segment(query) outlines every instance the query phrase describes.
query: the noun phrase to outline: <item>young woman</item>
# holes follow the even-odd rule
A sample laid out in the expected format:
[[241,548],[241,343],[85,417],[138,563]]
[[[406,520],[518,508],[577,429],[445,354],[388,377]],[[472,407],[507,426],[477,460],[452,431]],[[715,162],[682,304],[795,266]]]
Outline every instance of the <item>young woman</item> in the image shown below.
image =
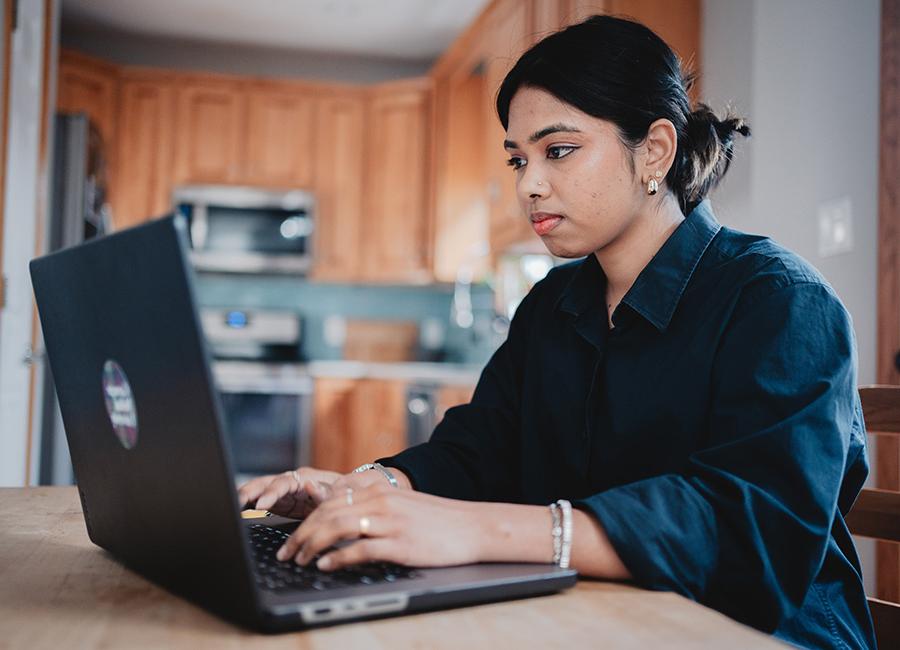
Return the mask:
[[[631,581],[650,589],[675,591],[794,644],[816,648],[875,647],[857,556],[844,520],[867,475],[864,428],[856,388],[856,354],[850,318],[831,288],[809,263],[767,239],[720,227],[704,197],[728,169],[735,133],[750,134],[740,118],[719,119],[704,105],[692,111],[677,57],[658,36],[637,23],[603,15],[550,36],[524,54],[502,83],[496,103],[523,213],[554,256],[582,259],[553,270],[520,304],[506,340],[484,369],[471,403],[450,410],[428,442],[345,476],[308,468],[253,480],[239,490],[242,503],[306,519],[279,552],[279,559],[305,563],[324,551],[317,565],[326,570],[375,559],[427,567],[484,561],[569,562],[584,576]],[[336,541],[359,538],[360,542],[327,551]]]

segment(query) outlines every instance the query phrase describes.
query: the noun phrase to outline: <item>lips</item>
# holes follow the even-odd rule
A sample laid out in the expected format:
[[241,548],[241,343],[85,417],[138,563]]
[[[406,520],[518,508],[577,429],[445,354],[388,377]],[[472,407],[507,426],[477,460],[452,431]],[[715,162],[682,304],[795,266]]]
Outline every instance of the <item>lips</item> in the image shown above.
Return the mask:
[[540,236],[546,235],[556,227],[561,222],[563,218],[561,215],[542,212],[533,213],[530,217],[534,231]]

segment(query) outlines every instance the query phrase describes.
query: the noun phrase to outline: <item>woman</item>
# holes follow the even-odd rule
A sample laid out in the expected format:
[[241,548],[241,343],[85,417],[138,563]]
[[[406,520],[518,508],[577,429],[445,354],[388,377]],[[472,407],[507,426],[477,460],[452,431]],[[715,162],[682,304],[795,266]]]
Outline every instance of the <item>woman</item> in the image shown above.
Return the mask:
[[[719,120],[705,105],[692,112],[677,58],[663,40],[636,22],[598,16],[546,38],[522,56],[503,82],[496,103],[523,213],[554,256],[585,259],[554,269],[521,302],[506,341],[488,362],[470,404],[450,409],[428,442],[346,476],[307,468],[251,481],[239,490],[242,503],[307,518],[279,552],[279,559],[306,563],[325,550],[317,565],[326,570],[375,559],[430,567],[484,561],[570,562],[583,576],[632,581],[646,588],[676,591],[789,642],[815,648],[875,646],[857,556],[843,518],[867,476],[864,429],[856,391],[855,346],[849,316],[828,284],[808,263],[769,240],[720,227],[704,197],[728,169],[735,133],[750,135],[741,119]],[[364,539],[327,552],[337,540]]]

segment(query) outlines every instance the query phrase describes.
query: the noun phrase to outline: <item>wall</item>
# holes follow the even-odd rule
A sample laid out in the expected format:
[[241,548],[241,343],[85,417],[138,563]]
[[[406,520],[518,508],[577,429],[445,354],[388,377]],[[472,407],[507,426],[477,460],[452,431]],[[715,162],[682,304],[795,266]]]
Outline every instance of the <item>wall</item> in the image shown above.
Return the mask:
[[39,196],[47,191],[45,169],[40,169],[39,152],[45,5],[44,0],[20,0],[18,8],[18,26],[13,35],[11,69],[7,155],[8,160],[5,201],[3,270],[8,282],[7,306],[0,312],[0,466],[0,486],[23,486],[26,478],[27,434],[28,429],[30,370],[22,361],[30,348],[32,331],[32,294],[27,264],[36,249],[36,228],[35,216],[39,211]]
[[193,70],[267,77],[316,79],[327,81],[354,83],[370,83],[425,75],[432,64],[431,59],[421,61],[333,54],[221,43],[205,43],[180,39],[155,37],[141,34],[114,33],[104,30],[63,22],[60,35],[62,47],[74,49],[115,63],[185,70]]
[[324,332],[328,318],[397,321],[414,321],[419,323],[420,332],[427,328],[436,328],[442,333],[445,343],[445,361],[482,365],[501,342],[492,328],[493,306],[493,293],[486,285],[472,285],[472,302],[475,321],[470,329],[462,329],[451,324],[451,310],[454,287],[449,285],[400,286],[315,283],[288,276],[251,276],[216,274],[200,274],[198,278],[198,300],[203,307],[226,309],[235,308],[283,310],[299,313],[303,319],[303,355],[310,360],[342,359],[342,346],[330,344]]
[[[847,2],[843,0],[706,0],[704,7],[703,87],[706,100],[717,110],[730,103],[750,123],[754,136],[739,149],[732,170],[712,199],[722,223],[746,231],[766,234],[805,257],[826,276],[852,315],[859,348],[859,383],[875,382],[876,284],[880,8],[878,0]],[[818,209],[821,204],[849,197],[853,216],[853,250],[824,258],[818,253]],[[862,539],[858,544],[863,559],[867,588],[871,589],[874,577],[872,543]]]

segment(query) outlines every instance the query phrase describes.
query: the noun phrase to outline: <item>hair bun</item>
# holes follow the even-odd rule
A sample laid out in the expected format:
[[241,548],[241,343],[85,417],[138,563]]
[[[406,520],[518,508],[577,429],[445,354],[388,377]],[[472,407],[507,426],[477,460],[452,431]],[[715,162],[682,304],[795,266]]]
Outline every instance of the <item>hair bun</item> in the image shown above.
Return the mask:
[[701,103],[687,115],[687,120],[684,139],[680,144],[681,152],[680,179],[686,191],[686,199],[690,202],[697,201],[705,197],[718,183],[729,167],[733,154],[735,133],[749,138],[751,131],[743,118],[729,114],[721,121],[708,105]]

